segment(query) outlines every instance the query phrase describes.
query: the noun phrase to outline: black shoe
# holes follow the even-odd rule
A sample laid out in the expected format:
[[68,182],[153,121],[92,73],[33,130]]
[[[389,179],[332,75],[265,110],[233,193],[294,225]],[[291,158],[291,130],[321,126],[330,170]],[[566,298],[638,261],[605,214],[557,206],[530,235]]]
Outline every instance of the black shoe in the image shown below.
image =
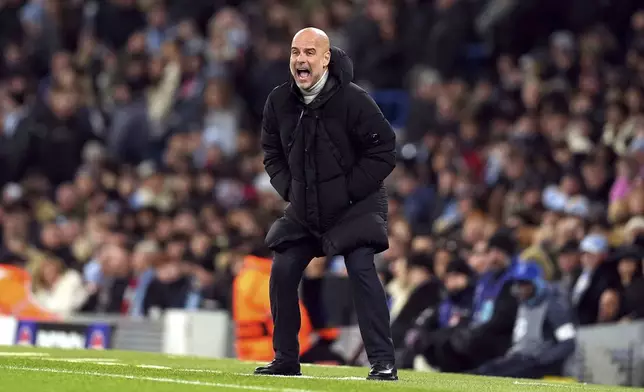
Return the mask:
[[376,363],[372,365],[371,369],[367,378],[369,380],[392,381],[398,380],[397,371],[396,367],[389,363]]
[[254,372],[255,375],[270,375],[293,376],[301,376],[301,368],[299,362],[286,362],[278,360],[274,360],[268,364],[264,366],[257,367]]

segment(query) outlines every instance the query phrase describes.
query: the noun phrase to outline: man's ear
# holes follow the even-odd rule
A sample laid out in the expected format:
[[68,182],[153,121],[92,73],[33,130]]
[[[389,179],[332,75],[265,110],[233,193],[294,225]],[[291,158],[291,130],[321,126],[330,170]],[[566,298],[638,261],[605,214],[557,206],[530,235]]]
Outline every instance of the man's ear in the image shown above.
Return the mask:
[[324,60],[323,64],[325,68],[328,67],[331,59],[331,53],[329,49],[324,55]]

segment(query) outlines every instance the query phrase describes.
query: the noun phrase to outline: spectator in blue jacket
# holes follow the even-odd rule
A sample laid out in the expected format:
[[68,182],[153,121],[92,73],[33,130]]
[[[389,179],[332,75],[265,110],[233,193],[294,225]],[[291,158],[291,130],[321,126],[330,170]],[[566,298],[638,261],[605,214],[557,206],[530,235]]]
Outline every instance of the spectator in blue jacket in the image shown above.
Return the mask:
[[439,328],[447,328],[467,324],[471,321],[474,292],[476,284],[476,278],[475,274],[466,262],[460,259],[455,259],[447,267],[444,280],[445,290],[445,296],[438,309],[437,315],[437,323]]
[[494,317],[498,306],[499,298],[508,298],[511,296],[503,295],[509,293],[507,283],[510,277],[512,266],[515,262],[516,242],[510,233],[500,230],[491,237],[488,241],[488,250],[490,262],[489,270],[482,275],[477,285],[474,300],[474,310],[473,325],[481,325],[487,323]]
[[450,360],[442,364],[441,371],[456,372],[475,368],[488,361],[505,353],[511,344],[512,330],[518,306],[517,299],[511,294],[511,273],[515,260],[517,245],[515,238],[511,232],[501,229],[494,234],[488,241],[488,250],[489,270],[479,278],[474,295],[472,320],[467,327],[456,327],[444,349],[453,355],[444,356]]
[[576,329],[573,322],[572,311],[567,299],[561,292],[548,285],[543,279],[541,269],[536,263],[522,262],[516,265],[512,272],[511,278],[513,282],[512,291],[520,303],[514,327],[512,347],[503,357],[490,361],[470,373],[493,376],[529,378],[542,378],[549,375],[554,376],[562,374],[565,361],[574,353],[576,344]]
[[511,233],[500,230],[488,240],[489,271],[482,275],[477,284],[474,295],[473,316],[469,324],[452,326],[438,331],[424,344],[423,355],[430,367],[445,372],[460,372],[476,368],[489,361],[504,354],[511,345],[513,327],[518,305],[516,298],[512,295],[510,278],[516,250],[516,242]]

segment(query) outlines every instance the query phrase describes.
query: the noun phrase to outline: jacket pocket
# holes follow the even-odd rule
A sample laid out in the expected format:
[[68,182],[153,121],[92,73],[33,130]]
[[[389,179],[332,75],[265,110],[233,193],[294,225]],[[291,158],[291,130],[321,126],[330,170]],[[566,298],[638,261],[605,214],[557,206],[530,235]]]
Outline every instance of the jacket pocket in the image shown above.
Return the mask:
[[351,201],[346,184],[346,177],[343,175],[339,175],[318,185],[318,197],[320,208],[321,217],[324,221],[336,219],[350,207]]

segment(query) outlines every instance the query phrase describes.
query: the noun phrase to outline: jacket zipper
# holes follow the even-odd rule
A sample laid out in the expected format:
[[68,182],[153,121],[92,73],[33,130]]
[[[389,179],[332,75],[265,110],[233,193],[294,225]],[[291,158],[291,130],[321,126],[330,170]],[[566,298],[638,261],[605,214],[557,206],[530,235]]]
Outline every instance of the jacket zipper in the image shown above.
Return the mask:
[[299,132],[301,127],[301,123],[306,109],[303,109],[300,114],[290,141],[288,144],[287,149],[287,157],[290,156],[291,151],[297,135]]

